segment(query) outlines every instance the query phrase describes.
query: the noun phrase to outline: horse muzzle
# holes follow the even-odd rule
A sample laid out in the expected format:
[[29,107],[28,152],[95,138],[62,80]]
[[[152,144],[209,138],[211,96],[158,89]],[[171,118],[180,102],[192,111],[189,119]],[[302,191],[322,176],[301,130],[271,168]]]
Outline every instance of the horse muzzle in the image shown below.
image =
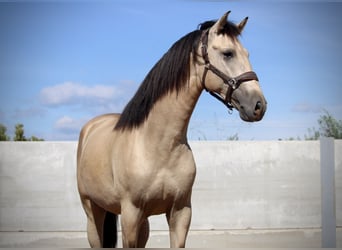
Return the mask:
[[255,122],[260,121],[263,117],[266,111],[267,107],[267,102],[265,99],[263,95],[256,95],[251,98],[247,98],[249,99],[245,101],[240,101],[236,100],[238,99],[232,98],[232,104],[239,112],[240,117],[243,121],[250,122]]

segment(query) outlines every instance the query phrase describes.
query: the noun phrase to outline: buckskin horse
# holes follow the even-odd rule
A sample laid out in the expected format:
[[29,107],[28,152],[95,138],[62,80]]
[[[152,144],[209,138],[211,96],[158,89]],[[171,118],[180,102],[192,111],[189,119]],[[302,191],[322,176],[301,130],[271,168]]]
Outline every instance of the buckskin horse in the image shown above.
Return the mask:
[[194,158],[187,140],[187,130],[190,118],[201,93],[206,90],[230,109],[237,109],[242,120],[252,122],[261,120],[266,110],[267,104],[260,87],[256,73],[252,71],[247,52],[238,39],[248,19],[242,20],[238,25],[227,20],[229,11],[217,21],[208,21],[200,25],[198,29],[186,35],[175,43],[171,47],[154,66],[147,75],[134,96],[126,106],[121,114],[107,114],[92,119],[81,129],[77,154],[77,174],[78,188],[82,204],[87,216],[87,235],[91,247],[112,247],[116,245],[117,237],[117,219],[120,214],[123,247],[144,247],[149,237],[149,216],[165,213],[169,227],[170,243],[171,247],[184,247],[191,220],[191,196],[196,170]]

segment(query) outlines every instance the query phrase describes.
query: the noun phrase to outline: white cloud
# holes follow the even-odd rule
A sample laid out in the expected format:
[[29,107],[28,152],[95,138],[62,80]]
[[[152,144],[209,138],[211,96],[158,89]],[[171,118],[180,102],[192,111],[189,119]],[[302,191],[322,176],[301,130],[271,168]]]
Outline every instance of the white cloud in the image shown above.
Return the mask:
[[76,133],[77,134],[79,133],[82,127],[86,122],[86,119],[74,119],[68,116],[64,116],[59,119],[56,122],[54,126],[57,130],[63,133],[70,134]]
[[99,85],[95,85],[90,87],[78,83],[70,82],[66,82],[64,83],[48,87],[41,90],[40,95],[40,100],[42,104],[50,106],[68,105],[73,104],[78,104],[86,102],[96,103],[100,103],[108,101],[120,95],[120,91],[115,88],[116,87],[111,86]]
[[[72,112],[84,113],[85,112],[94,116],[105,113],[117,112],[121,112],[123,108],[136,90],[137,86],[133,81],[127,80],[123,80],[114,85],[114,86],[98,85],[87,86],[82,84],[71,82],[67,82],[47,87],[41,90],[39,94],[41,104],[48,108],[63,108],[65,107],[69,108],[69,113]],[[53,109],[54,113],[57,109]]]
[[307,103],[297,103],[292,107],[292,111],[296,112],[307,113],[318,113],[322,112],[323,108],[318,105]]

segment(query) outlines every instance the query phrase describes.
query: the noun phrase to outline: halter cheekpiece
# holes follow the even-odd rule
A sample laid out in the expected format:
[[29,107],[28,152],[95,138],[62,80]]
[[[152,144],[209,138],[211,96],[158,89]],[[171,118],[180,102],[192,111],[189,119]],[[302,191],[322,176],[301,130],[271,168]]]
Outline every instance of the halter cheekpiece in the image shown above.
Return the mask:
[[[209,29],[202,31],[201,40],[201,48],[202,56],[205,62],[205,66],[202,78],[202,84],[203,88],[207,91],[214,97],[223,103],[231,112],[234,108],[231,102],[232,100],[232,95],[234,91],[241,85],[241,83],[249,81],[254,80],[258,81],[258,78],[255,72],[251,71],[246,72],[236,77],[232,78],[228,76],[210,63],[207,49],[208,45],[208,41]],[[225,99],[218,94],[212,91],[208,91],[205,85],[205,81],[208,70],[212,71],[215,74],[222,79],[224,83],[228,86]]]

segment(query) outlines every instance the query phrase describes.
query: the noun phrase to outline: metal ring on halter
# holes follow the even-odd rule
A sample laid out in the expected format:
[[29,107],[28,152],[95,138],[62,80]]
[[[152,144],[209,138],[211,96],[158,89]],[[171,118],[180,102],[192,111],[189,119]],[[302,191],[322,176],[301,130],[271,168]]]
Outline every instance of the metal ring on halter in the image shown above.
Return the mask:
[[237,89],[238,85],[237,87],[237,80],[234,78],[233,78],[229,80],[228,83],[230,86],[231,88],[232,86],[233,90]]

